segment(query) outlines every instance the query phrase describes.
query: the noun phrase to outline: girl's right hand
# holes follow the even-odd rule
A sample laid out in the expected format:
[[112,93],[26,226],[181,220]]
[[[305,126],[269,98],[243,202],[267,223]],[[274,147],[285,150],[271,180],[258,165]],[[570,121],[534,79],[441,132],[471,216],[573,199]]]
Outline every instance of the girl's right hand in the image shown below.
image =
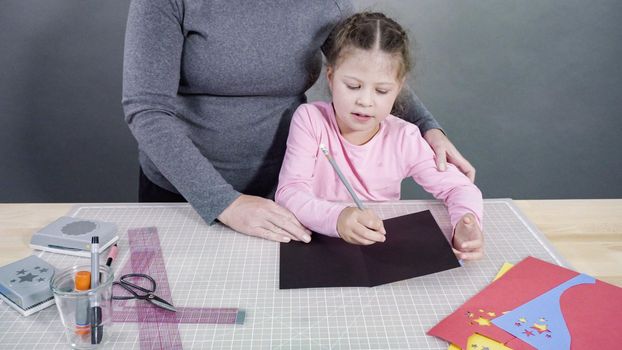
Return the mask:
[[287,243],[292,240],[302,241],[306,243],[310,242],[311,238],[311,232],[303,226],[290,211],[280,206],[271,200],[255,196],[246,195],[242,195],[232,202],[218,217],[217,219],[234,230],[251,236],[255,236],[274,241]]
[[337,227],[338,233],[342,239],[351,244],[368,245],[378,242],[384,242],[386,233],[382,220],[370,209],[359,209],[355,207],[348,207],[343,209],[338,218]]

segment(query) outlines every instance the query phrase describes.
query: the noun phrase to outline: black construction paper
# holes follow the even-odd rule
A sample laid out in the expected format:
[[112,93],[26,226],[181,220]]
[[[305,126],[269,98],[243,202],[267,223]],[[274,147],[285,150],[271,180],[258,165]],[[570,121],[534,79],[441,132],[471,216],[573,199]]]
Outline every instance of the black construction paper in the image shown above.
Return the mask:
[[384,220],[384,225],[387,233],[385,242],[364,246],[349,244],[341,239],[314,233],[310,244],[294,241],[280,244],[280,270],[279,289],[332,287],[369,287],[389,283],[459,267],[461,267],[444,235],[429,210]]

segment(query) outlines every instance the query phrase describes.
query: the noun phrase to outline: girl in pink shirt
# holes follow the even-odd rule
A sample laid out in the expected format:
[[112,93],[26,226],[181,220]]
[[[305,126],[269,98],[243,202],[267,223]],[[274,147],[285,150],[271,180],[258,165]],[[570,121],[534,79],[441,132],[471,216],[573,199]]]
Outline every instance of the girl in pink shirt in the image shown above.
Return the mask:
[[433,152],[417,127],[390,114],[411,67],[407,36],[400,25],[380,13],[357,13],[339,24],[329,38],[325,52],[327,63],[327,76],[333,103],[317,102],[301,105],[294,113],[290,128],[285,157],[280,173],[276,202],[291,211],[305,227],[316,232],[341,238],[352,244],[370,244],[384,241],[386,232],[380,218],[370,209],[361,209],[342,203],[351,201],[351,197],[326,158],[319,149],[319,144],[324,144],[358,196],[365,201],[399,200],[401,181],[410,176],[426,190],[445,203],[450,216],[453,229],[452,236],[448,237],[458,258],[465,260],[481,258],[483,251],[483,238],[481,226],[483,211],[482,194],[470,180],[451,164],[442,172],[437,170]]

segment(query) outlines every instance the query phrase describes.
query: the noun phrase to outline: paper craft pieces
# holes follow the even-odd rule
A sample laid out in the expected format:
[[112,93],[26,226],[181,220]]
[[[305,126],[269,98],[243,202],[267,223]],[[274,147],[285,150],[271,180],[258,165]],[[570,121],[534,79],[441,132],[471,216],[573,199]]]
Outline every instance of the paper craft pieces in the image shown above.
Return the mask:
[[[502,344],[491,339],[476,333],[474,333],[468,338],[467,347],[463,350],[512,350]],[[459,347],[452,343],[447,350],[461,350]]]
[[520,306],[512,311],[497,318],[491,322],[497,326],[512,334],[527,343],[538,349],[569,349],[571,340],[570,335],[560,308],[560,297],[566,290],[580,284],[595,284],[595,278],[582,274],[567,281],[529,302]]
[[[565,322],[570,340],[569,349],[617,349],[622,342],[622,322],[619,316],[622,312],[622,288],[597,280],[589,284],[590,276],[571,281],[580,274],[570,270],[532,257],[528,257],[513,267],[502,277],[485,288],[430,330],[428,334],[442,338],[466,349],[468,337],[475,332],[497,341],[514,350],[532,349],[536,347],[497,326],[494,320],[506,314],[512,319],[514,327],[539,335],[549,334],[553,338],[563,335],[564,330],[559,325]],[[541,296],[545,297],[536,303],[546,303],[547,307],[521,309],[522,306]],[[548,291],[553,295],[559,294],[559,312],[555,312],[555,298],[545,298]],[[562,350],[565,346],[556,344],[551,347],[541,347]],[[526,310],[534,311],[534,313],[519,313]],[[528,323],[533,331],[524,328]],[[516,314],[510,313],[518,309]]]
[[[474,333],[468,338],[467,347],[468,350],[475,350],[480,349],[480,344],[482,349],[495,350],[504,350],[509,349],[502,344],[493,340],[478,334]],[[497,273],[493,280],[493,281],[498,279],[511,269],[515,265],[505,262]],[[461,348],[454,344],[450,344],[447,350],[461,350]]]
[[500,269],[493,280],[494,281],[500,278],[501,277],[514,266],[513,264],[505,262]]
[[324,287],[368,287],[402,280],[455,268],[460,266],[446,238],[429,211],[424,211],[384,220],[384,225],[387,232],[386,241],[368,246],[352,245],[340,239],[314,233],[311,243],[293,242],[280,244],[280,276],[279,285],[280,289]]

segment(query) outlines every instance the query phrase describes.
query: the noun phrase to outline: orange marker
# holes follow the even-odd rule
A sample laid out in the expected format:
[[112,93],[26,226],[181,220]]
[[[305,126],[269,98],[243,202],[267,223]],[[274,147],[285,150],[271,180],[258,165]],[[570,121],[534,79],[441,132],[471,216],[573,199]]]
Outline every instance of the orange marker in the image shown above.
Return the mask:
[[[81,335],[85,335],[90,333],[90,326],[88,318],[89,306],[89,302],[88,298],[84,297],[77,300],[76,307],[76,311],[75,315],[76,321],[76,328],[75,333]],[[91,283],[91,273],[88,271],[78,271],[75,276],[74,286],[75,291],[85,291],[90,289]]]

